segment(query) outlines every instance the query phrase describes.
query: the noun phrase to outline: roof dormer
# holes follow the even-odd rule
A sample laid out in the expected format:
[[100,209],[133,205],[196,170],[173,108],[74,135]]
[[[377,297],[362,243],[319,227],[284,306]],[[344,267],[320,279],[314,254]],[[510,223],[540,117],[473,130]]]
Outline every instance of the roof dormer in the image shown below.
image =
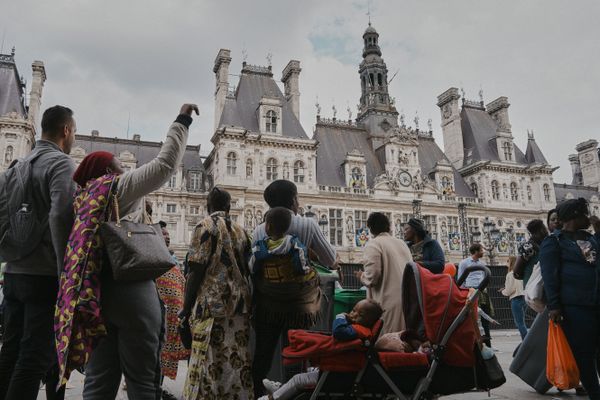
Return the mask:
[[259,102],[258,113],[260,132],[261,134],[282,135],[282,104],[279,98],[263,96]]

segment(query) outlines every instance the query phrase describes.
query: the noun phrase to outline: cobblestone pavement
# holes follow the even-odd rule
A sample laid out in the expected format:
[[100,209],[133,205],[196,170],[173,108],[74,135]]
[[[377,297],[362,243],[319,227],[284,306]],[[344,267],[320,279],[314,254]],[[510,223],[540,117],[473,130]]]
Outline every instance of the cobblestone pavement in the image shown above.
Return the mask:
[[[502,387],[492,390],[489,398],[487,392],[480,392],[460,394],[443,397],[439,400],[502,400],[506,399],[525,400],[543,399],[552,400],[558,399],[563,400],[569,400],[586,399],[586,397],[576,397],[573,390],[560,393],[555,389],[551,389],[546,395],[542,395],[538,394],[526,384],[518,378],[510,373],[508,369],[512,358],[512,352],[521,340],[517,331],[507,330],[509,331],[493,331],[493,346],[498,350],[497,355],[506,375],[507,381]],[[186,362],[180,363],[179,373],[176,381],[165,379],[165,387],[178,398],[181,398],[185,378]],[[74,373],[69,383],[66,398],[70,400],[81,399],[81,393],[83,380],[83,376],[77,373]],[[127,392],[121,388],[117,397],[120,400],[127,400]],[[41,390],[37,400],[45,400],[45,393]]]

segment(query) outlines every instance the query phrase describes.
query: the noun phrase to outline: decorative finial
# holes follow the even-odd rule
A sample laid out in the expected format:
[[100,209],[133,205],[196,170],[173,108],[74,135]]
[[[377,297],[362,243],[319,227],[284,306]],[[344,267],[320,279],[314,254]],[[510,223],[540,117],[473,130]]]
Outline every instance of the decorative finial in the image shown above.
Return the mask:
[[11,52],[11,56],[14,56],[15,54],[15,48],[16,50],[15,46],[13,46]]
[[318,96],[317,95],[315,106],[317,110],[317,116],[320,116],[321,112],[321,107],[318,100]]
[[368,9],[368,11],[366,15],[368,16],[368,25],[371,26],[371,9],[370,11],[371,4],[371,0],[368,0],[368,5],[367,3]]
[[464,100],[464,99],[466,96],[465,91],[463,87],[460,88],[461,92],[463,100]]
[[357,109],[357,115],[360,114],[361,110],[361,105],[359,104],[356,105]]
[[243,62],[246,62],[247,60],[248,54],[247,50],[245,46],[245,43],[242,50],[242,56]]
[[419,122],[418,109],[415,113],[414,121],[416,130],[419,130]]
[[400,124],[402,125],[400,126],[404,128],[406,126],[405,123],[405,113],[404,115],[403,110],[401,110],[400,119]]
[[267,63],[268,61],[268,66],[272,66],[272,54],[273,53],[269,52],[266,57]]
[[351,121],[352,119],[352,112],[349,106],[349,103],[347,106],[348,118],[348,120]]
[[528,129],[527,131],[528,135],[528,139],[533,140],[534,140],[534,133],[533,129],[531,130]]
[[484,102],[483,97],[483,90],[481,86],[479,92],[479,97],[480,101],[483,105]]
[[335,106],[336,105],[332,105],[333,117],[335,119],[337,114],[337,110]]
[[430,117],[427,122],[428,127],[428,131],[431,132],[432,132],[432,120]]

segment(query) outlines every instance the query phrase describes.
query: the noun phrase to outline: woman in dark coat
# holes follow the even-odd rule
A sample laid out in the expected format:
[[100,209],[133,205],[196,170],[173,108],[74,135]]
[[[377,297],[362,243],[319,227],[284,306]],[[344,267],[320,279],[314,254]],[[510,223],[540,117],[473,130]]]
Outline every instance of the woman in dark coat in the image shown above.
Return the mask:
[[404,227],[404,239],[407,243],[411,251],[413,259],[415,262],[434,273],[442,273],[444,268],[445,259],[443,250],[437,241],[431,238],[421,220],[412,217]]

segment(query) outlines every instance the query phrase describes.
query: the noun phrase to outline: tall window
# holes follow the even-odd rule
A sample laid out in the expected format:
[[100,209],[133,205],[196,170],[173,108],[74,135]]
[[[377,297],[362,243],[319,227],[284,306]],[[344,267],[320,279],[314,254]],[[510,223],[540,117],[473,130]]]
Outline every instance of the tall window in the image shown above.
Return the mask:
[[277,160],[274,158],[270,158],[267,160],[266,169],[266,176],[267,180],[274,180],[278,179],[278,167]]
[[176,188],[177,182],[177,175],[175,174],[173,174],[170,178],[168,182],[167,187],[172,189]]
[[298,160],[294,163],[294,167],[293,171],[294,175],[294,182],[299,183],[303,183],[305,178],[305,174],[304,170],[305,170],[303,161]]
[[548,184],[544,184],[543,187],[543,192],[545,201],[549,202],[550,200],[550,188]]
[[503,147],[504,157],[506,161],[512,161],[512,146],[510,142],[504,142],[502,146]]
[[335,246],[342,246],[343,230],[342,209],[329,209],[329,223],[330,243]]
[[510,190],[511,200],[513,201],[517,201],[519,200],[518,189],[517,184],[514,182],[513,181],[510,185]]
[[176,213],[177,211],[177,205],[173,203],[168,203],[166,206],[166,212],[169,213]]
[[246,178],[251,178],[253,174],[253,163],[252,159],[247,159],[246,164]]
[[354,214],[355,218],[355,229],[358,229],[362,228],[367,227],[367,211],[361,210],[355,210]]
[[498,181],[494,180],[491,182],[491,186],[492,198],[495,200],[499,200],[500,198],[499,186]]
[[229,152],[227,155],[227,174],[230,175],[234,175],[236,174],[237,164],[237,156],[235,152]]
[[527,197],[529,202],[532,202],[533,198],[532,200],[532,190],[531,186],[528,185],[526,189],[527,191]]
[[200,188],[200,173],[196,172],[190,172],[189,178],[190,180],[190,190],[193,191],[198,191]]
[[432,238],[437,239],[437,219],[435,215],[423,215],[423,217],[422,218],[426,229],[430,234]]
[[289,164],[288,162],[284,162],[282,166],[282,178],[288,180],[289,180],[290,176],[290,171]]
[[459,223],[459,219],[458,216],[448,216],[447,218],[448,224],[447,222],[448,232],[449,234],[460,233]]
[[13,158],[13,150],[14,152],[13,146],[10,146],[10,145],[6,147],[5,154],[5,161],[4,159],[5,164],[9,164],[12,162]]
[[266,131],[269,132],[276,133],[277,131],[277,114],[272,110],[271,110],[266,113]]
[[478,191],[478,187],[477,183],[473,182],[472,182],[470,186],[471,189],[475,197],[479,197]]

